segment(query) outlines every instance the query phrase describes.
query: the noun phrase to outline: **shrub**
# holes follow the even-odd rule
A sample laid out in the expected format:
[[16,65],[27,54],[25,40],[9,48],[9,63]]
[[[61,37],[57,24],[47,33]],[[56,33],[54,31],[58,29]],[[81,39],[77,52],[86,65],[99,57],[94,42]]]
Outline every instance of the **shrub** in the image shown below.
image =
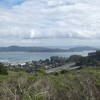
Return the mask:
[[0,63],[0,74],[2,74],[7,75],[8,73],[7,69],[4,65]]
[[68,72],[68,71],[64,69],[59,72],[62,74],[64,74]]

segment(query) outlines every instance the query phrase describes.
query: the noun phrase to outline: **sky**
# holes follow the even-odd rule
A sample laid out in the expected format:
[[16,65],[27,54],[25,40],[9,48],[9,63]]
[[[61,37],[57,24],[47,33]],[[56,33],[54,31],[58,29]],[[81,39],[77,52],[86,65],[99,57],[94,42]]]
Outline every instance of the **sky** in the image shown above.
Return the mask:
[[0,0],[0,46],[18,45],[25,46],[69,46],[86,46],[86,45],[99,47],[100,45],[100,0]]

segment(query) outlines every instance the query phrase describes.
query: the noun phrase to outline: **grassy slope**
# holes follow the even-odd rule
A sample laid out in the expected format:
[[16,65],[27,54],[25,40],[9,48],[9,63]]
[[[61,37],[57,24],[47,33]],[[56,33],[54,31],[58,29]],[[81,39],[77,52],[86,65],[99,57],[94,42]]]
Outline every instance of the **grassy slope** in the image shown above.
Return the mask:
[[22,72],[16,72],[18,73],[13,72],[9,72],[8,76],[0,75],[0,100],[100,100],[100,68],[95,68],[89,67],[81,70],[69,72],[62,74],[45,74],[44,71],[40,70],[42,71],[37,72],[34,74],[30,74]]

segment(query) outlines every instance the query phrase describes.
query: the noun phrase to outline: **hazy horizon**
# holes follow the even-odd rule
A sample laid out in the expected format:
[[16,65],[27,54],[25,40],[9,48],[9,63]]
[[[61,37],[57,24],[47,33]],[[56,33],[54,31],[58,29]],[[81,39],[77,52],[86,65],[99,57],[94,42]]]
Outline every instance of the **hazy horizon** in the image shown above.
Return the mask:
[[81,47],[85,47],[86,49],[86,47],[95,48],[99,49],[100,47],[95,46],[83,45],[84,46],[79,45],[69,46],[36,46],[32,45],[34,46],[30,45],[24,45],[26,46],[20,45],[7,45],[9,46],[5,45],[7,46],[0,46],[0,48],[3,47],[13,47],[11,46],[18,47],[39,47],[43,48],[41,47],[45,48],[58,49],[68,49]]

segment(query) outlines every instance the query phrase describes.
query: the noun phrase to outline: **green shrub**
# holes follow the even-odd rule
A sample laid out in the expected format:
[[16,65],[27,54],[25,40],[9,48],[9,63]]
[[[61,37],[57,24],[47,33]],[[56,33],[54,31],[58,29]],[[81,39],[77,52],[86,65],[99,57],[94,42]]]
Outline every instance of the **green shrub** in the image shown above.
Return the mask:
[[68,71],[64,69],[59,72],[62,74],[64,74],[68,72]]
[[96,76],[94,77],[100,78],[100,71],[96,70],[87,70],[83,72],[86,73]]
[[4,65],[0,63],[0,74],[8,75],[6,74],[8,74],[7,67],[6,69]]
[[100,87],[100,80],[96,81],[96,86],[99,87]]

